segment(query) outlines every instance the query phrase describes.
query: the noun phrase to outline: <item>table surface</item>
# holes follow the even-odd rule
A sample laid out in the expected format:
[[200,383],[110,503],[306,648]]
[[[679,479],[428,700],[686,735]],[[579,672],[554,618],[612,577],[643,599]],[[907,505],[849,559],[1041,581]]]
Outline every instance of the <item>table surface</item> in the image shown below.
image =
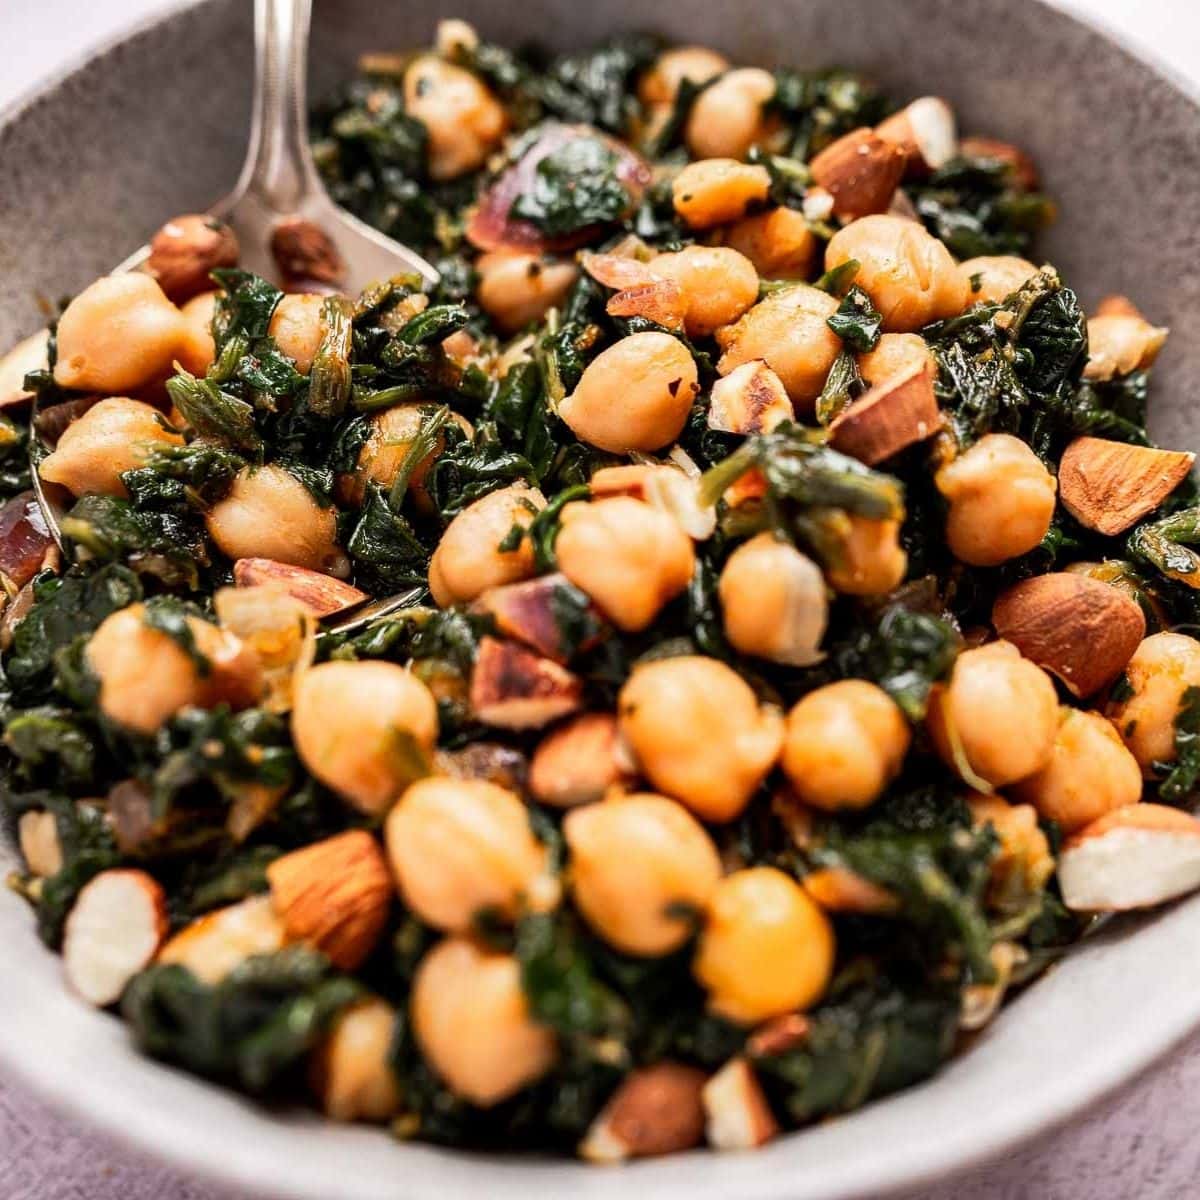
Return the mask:
[[[1064,1129],[1053,1132],[1001,1160],[919,1194],[923,1200],[1182,1200],[1196,1196],[1200,1165],[1200,1142],[1194,1130],[1200,1115],[1200,1038],[1199,1034],[1163,1064]],[[106,1140],[52,1110],[14,1084],[0,1079],[0,1200],[238,1200],[225,1191],[191,1179]],[[94,45],[147,16],[173,6],[170,0],[41,0],[0,0],[0,43],[9,49],[0,79],[0,108],[51,74],[71,64]],[[1178,72],[1200,84],[1200,11],[1177,0],[1074,0],[1074,6],[1104,21]]]

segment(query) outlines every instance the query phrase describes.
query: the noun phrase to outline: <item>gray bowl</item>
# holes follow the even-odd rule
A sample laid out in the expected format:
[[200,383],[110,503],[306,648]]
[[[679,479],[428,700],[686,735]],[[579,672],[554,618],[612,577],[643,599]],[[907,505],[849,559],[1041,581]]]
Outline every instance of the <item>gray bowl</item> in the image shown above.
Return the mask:
[[[306,1116],[269,1114],[231,1094],[135,1055],[119,1022],[86,1007],[64,990],[58,960],[40,947],[24,904],[0,897],[0,1063],[79,1116],[187,1169],[250,1191],[322,1199],[554,1196],[614,1197],[634,1189],[644,1196],[832,1200],[916,1185],[994,1154],[1078,1111],[1167,1052],[1200,1021],[1200,897],[1093,940],[1008,1007],[975,1044],[932,1081],[840,1120],[781,1139],[754,1155],[721,1157],[698,1153],[606,1171],[561,1161],[498,1159],[393,1142],[375,1130],[329,1126]],[[755,6],[687,0],[649,10],[633,0],[529,0],[506,8],[482,0],[417,5],[406,0],[317,0],[313,94],[348,74],[359,50],[428,41],[438,16],[464,16],[497,40],[539,39],[564,48],[649,22],[677,40],[712,44],[744,63],[844,64],[867,69],[898,95],[941,93],[955,105],[965,129],[1013,140],[1033,153],[1064,216],[1042,247],[1089,304],[1108,292],[1126,292],[1173,334],[1155,378],[1153,427],[1162,441],[1200,450],[1200,423],[1190,401],[1200,382],[1200,232],[1191,207],[1200,181],[1200,113],[1190,95],[1100,33],[1033,0],[906,0],[781,0]],[[229,189],[241,159],[249,100],[251,6],[244,0],[210,0],[145,25],[0,118],[0,253],[5,291],[0,311],[0,346],[38,327],[45,300],[78,289],[126,255],[167,217],[206,205]]]

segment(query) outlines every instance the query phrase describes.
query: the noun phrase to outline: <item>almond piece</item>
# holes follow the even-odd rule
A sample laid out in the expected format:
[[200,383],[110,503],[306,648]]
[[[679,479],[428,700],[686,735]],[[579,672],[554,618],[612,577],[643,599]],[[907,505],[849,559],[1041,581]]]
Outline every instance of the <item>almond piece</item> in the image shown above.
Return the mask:
[[275,912],[270,896],[255,895],[237,903],[211,912],[192,922],[168,941],[157,956],[158,963],[182,965],[204,984],[215,985],[249,957],[276,952],[285,945],[286,935],[283,923]]
[[795,415],[792,403],[780,378],[762,359],[755,359],[742,364],[713,383],[707,421],[709,429],[744,435],[769,432],[785,420],[793,420]]
[[273,904],[284,925],[289,940],[305,942],[326,955],[338,967],[351,971],[362,964],[374,948],[386,921],[394,888],[385,857],[374,837],[362,830],[352,830],[296,850],[274,861],[266,870]]
[[560,589],[579,592],[560,572],[532,579],[490,588],[479,597],[472,608],[491,615],[498,631],[508,637],[517,639],[546,657],[565,664],[574,649],[586,649],[595,639],[576,648],[565,641],[556,615],[557,593]]
[[718,1150],[749,1150],[764,1144],[778,1134],[779,1128],[753,1070],[744,1058],[734,1057],[706,1082],[702,1090],[701,1097],[706,1116],[706,1134],[709,1145]]
[[474,716],[483,723],[501,728],[522,729],[539,728],[579,709],[582,697],[582,684],[579,678],[552,660],[537,654],[516,643],[485,636],[481,640],[471,679],[470,704]]
[[28,869],[33,875],[44,878],[57,874],[63,865],[63,856],[55,816],[47,811],[30,811],[21,815],[18,822],[18,835],[19,847]]
[[167,930],[166,901],[161,886],[150,876],[141,870],[118,869],[101,872],[81,890],[67,919],[62,950],[66,977],[73,990],[93,1005],[103,1007],[117,1002],[129,981],[152,961]]
[[746,1051],[755,1057],[777,1056],[802,1045],[807,1038],[811,1027],[805,1014],[794,1012],[772,1018],[757,1027],[746,1042]]
[[1113,810],[1084,828],[1065,843],[1059,858],[1058,877],[1065,905],[1075,911],[1121,911],[1160,904],[1200,887],[1200,820],[1178,809],[1147,803],[1140,803]]
[[49,329],[43,329],[13,346],[0,360],[0,409],[23,404],[32,399],[32,393],[27,391],[24,386],[25,376],[34,371],[48,369],[48,353]]
[[900,147],[905,151],[909,173],[925,173],[940,168],[957,153],[958,146],[955,115],[948,103],[939,97],[929,96],[915,100],[877,126],[875,132],[881,138]]
[[584,252],[579,259],[584,271],[603,286],[617,290],[607,303],[606,310],[612,316],[640,316],[668,328],[681,328],[688,305],[679,284],[655,272],[652,265],[635,257],[618,254],[597,254]]
[[700,1070],[674,1062],[665,1061],[631,1072],[618,1087],[588,1131],[579,1147],[580,1156],[595,1163],[618,1163],[631,1158],[664,1155],[695,1147],[702,1141],[705,1129],[705,1115],[701,1099],[705,1076]]
[[288,594],[308,607],[314,616],[320,619],[352,607],[368,599],[368,594],[349,584],[318,572],[264,558],[247,558],[236,560],[233,570],[235,583],[240,588],[270,583],[280,585]]
[[614,713],[583,713],[545,736],[535,750],[530,767],[529,789],[539,802],[556,807],[565,808],[600,800],[611,787],[620,783],[625,776],[618,755],[618,723]]
[[863,127],[841,137],[816,155],[809,164],[813,181],[832,195],[834,215],[844,220],[853,220],[866,215],[885,212],[905,170],[908,155],[901,147],[880,137],[871,129]]
[[1109,536],[1124,532],[1157,507],[1185,479],[1192,467],[1195,457],[1192,453],[1125,444],[1105,439],[1084,436],[1074,439],[1066,449],[1059,465],[1059,495],[1066,509],[1085,527]]
[[592,475],[589,484],[594,499],[617,495],[627,495],[643,501],[675,518],[680,527],[694,540],[704,541],[715,532],[717,518],[715,506],[701,504],[699,492],[699,473],[691,474],[679,467],[665,464],[631,464],[631,465],[601,468]]
[[997,160],[1009,166],[1013,183],[1023,191],[1035,191],[1039,185],[1038,173],[1032,158],[1017,146],[1000,140],[983,137],[969,137],[961,140],[958,151],[961,156],[968,158],[987,158]]
[[1128,594],[1109,584],[1078,573],[1058,572],[1025,579],[1003,592],[994,603],[991,620],[999,636],[1017,646],[1022,655],[1058,677],[1073,695],[1080,698],[1090,696],[1111,682],[1122,671],[1145,635],[1145,617],[1139,604]]
[[940,429],[942,420],[934,392],[934,375],[930,364],[922,361],[874,386],[837,416],[829,427],[830,443],[834,448],[871,466],[886,460],[908,447],[930,437]]

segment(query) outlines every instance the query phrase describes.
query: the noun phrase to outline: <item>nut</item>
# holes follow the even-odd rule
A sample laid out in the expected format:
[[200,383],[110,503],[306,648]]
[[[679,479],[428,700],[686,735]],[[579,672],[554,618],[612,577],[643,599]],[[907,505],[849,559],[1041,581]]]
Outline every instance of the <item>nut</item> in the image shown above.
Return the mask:
[[692,474],[678,467],[664,464],[634,464],[625,466],[604,467],[594,473],[589,481],[593,499],[622,495],[641,500],[673,517],[688,536],[698,541],[706,540],[716,530],[716,506],[703,504],[700,499],[699,473]]
[[579,1147],[580,1156],[596,1163],[618,1163],[630,1158],[664,1155],[692,1148],[701,1142],[705,1129],[705,1115],[701,1098],[706,1076],[698,1069],[665,1060],[653,1066],[634,1071],[625,1078],[591,1126]]
[[276,914],[269,896],[252,896],[236,904],[219,909],[194,921],[168,941],[157,956],[157,962],[165,964],[175,963],[185,967],[203,983],[215,985],[245,960],[256,955],[273,953],[284,945],[286,939],[283,923]]
[[747,1052],[756,1058],[780,1055],[798,1047],[807,1039],[810,1029],[809,1021],[803,1013],[794,1012],[772,1018],[757,1027],[748,1039],[746,1045]]
[[600,800],[609,789],[622,781],[624,774],[618,756],[617,716],[610,713],[583,713],[546,735],[535,750],[531,764],[529,782],[530,791],[539,802],[557,807],[570,807]]
[[501,728],[520,729],[539,728],[579,709],[582,698],[582,684],[579,678],[552,660],[537,654],[516,643],[486,636],[481,640],[470,684],[470,704],[474,716],[483,723]]
[[1059,494],[1064,507],[1085,527],[1109,536],[1124,532],[1159,505],[1188,476],[1195,458],[1195,454],[1126,444],[1099,438],[1083,436],[1075,439],[1066,449],[1059,465]]
[[711,388],[711,401],[707,416],[708,428],[719,431],[746,435],[769,432],[783,421],[795,419],[793,405],[779,376],[760,358],[739,365],[727,375],[716,380]]
[[1020,189],[1026,191],[1035,191],[1039,185],[1038,173],[1033,160],[1020,148],[1010,143],[986,137],[969,137],[962,140],[959,146],[959,154],[967,158],[986,158],[1000,161],[1010,168],[1012,182]]
[[706,1117],[706,1134],[709,1145],[718,1150],[746,1150],[755,1148],[772,1139],[780,1130],[753,1070],[744,1058],[734,1057],[706,1082],[702,1090],[701,1097]]
[[48,369],[48,353],[49,330],[43,329],[18,343],[0,359],[0,410],[12,406],[23,405],[32,399],[32,393],[24,388],[24,379],[27,374],[34,371]]
[[285,281],[310,280],[335,286],[343,281],[346,271],[345,265],[332,239],[316,224],[298,215],[281,220],[272,231],[270,242],[271,253]]
[[907,447],[929,438],[939,430],[942,420],[934,392],[934,375],[930,363],[922,362],[876,385],[837,416],[829,427],[830,443],[834,448],[871,466],[890,458]]
[[929,96],[915,100],[877,126],[875,132],[881,138],[900,147],[905,153],[909,172],[922,174],[939,168],[955,156],[958,150],[955,114],[946,101],[938,97]]
[[887,210],[905,169],[908,155],[903,148],[877,135],[873,130],[864,127],[853,131],[838,139],[815,156],[809,164],[813,181],[833,196],[833,212],[837,217],[848,221]]
[[1116,295],[1105,298],[1088,322],[1088,357],[1083,373],[1085,380],[1104,381],[1150,367],[1155,361],[1169,334],[1169,328],[1151,325],[1127,297]]
[[189,214],[172,219],[162,226],[152,239],[147,271],[157,282],[169,299],[178,303],[215,286],[209,276],[214,269],[235,266],[239,256],[238,240],[231,227],[216,218],[203,214]]
[[46,811],[30,811],[21,815],[18,824],[18,835],[19,847],[29,872],[38,877],[47,878],[58,873],[63,867],[63,853],[57,829],[57,821],[53,813]]
[[499,632],[509,638],[514,638],[556,662],[565,663],[576,649],[583,650],[595,639],[575,647],[565,641],[556,614],[559,589],[578,592],[560,572],[528,580],[494,587],[484,592],[475,603],[474,609],[491,615]]
[[233,573],[236,586],[244,588],[268,583],[279,585],[289,595],[309,609],[313,616],[319,619],[333,615],[368,600],[368,594],[349,584],[325,574],[265,558],[242,558],[234,562]]
[[580,259],[584,271],[603,286],[617,290],[607,303],[606,310],[612,316],[640,316],[666,328],[678,329],[682,326],[688,303],[678,282],[666,278],[653,270],[653,266],[634,257],[617,254],[594,254],[585,252]]

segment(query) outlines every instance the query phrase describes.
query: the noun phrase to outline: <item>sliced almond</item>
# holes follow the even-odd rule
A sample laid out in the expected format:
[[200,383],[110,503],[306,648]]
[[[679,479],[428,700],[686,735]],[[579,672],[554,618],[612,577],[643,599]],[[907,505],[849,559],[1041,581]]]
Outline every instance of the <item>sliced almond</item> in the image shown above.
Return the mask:
[[713,383],[707,419],[708,427],[713,430],[745,435],[769,432],[785,420],[793,420],[795,415],[793,405],[779,376],[761,359],[747,361]]
[[584,713],[572,719],[544,737],[535,750],[530,767],[529,789],[539,802],[561,808],[599,801],[612,786],[620,783],[626,775],[619,761],[617,717],[610,713]]
[[702,1090],[701,1097],[706,1116],[706,1134],[709,1145],[718,1150],[749,1150],[764,1144],[778,1134],[779,1128],[761,1087],[751,1067],[744,1058],[735,1057],[709,1079]]
[[182,965],[205,984],[215,985],[249,957],[277,952],[287,941],[282,919],[275,912],[270,896],[257,895],[200,917],[169,940],[157,956],[158,963]]
[[1113,810],[1080,831],[1065,844],[1059,858],[1058,877],[1065,905],[1077,911],[1120,911],[1157,905],[1200,888],[1200,821],[1183,811],[1155,804],[1141,803]]
[[788,1013],[770,1019],[758,1027],[747,1040],[746,1049],[754,1057],[777,1056],[796,1048],[804,1043],[810,1033],[810,1023],[803,1013]]
[[1093,694],[1113,681],[1123,670],[1145,634],[1145,617],[1139,604],[1125,592],[1107,583],[1075,572],[1057,572],[1025,579],[999,595],[992,610],[992,622],[1000,637],[1016,645],[1022,655],[1058,677],[1073,695],[1082,698]]
[[29,872],[38,877],[47,878],[56,874],[63,868],[63,857],[55,815],[46,811],[29,811],[21,815],[18,822],[18,835],[19,847]]
[[1193,453],[1131,445],[1099,438],[1083,436],[1075,439],[1066,449],[1059,465],[1059,495],[1066,509],[1085,527],[1109,536],[1124,532],[1162,503],[1190,472],[1195,458]]
[[715,506],[705,505],[700,500],[699,474],[691,474],[679,467],[662,464],[633,464],[624,466],[602,468],[593,474],[589,483],[594,499],[617,495],[627,495],[641,500],[671,515],[685,532],[696,541],[705,540],[715,532],[717,518]]
[[1038,172],[1032,159],[1022,150],[1013,144],[996,139],[981,137],[969,137],[961,140],[958,152],[965,158],[989,158],[1005,163],[1010,167],[1012,180],[1022,190],[1035,191],[1039,184]]
[[575,649],[583,649],[587,646],[575,647],[567,642],[559,625],[556,606],[560,589],[573,589],[567,578],[558,572],[532,579],[487,589],[475,603],[474,608],[491,616],[498,631],[508,637],[515,638],[556,662],[565,663]]
[[361,965],[372,952],[385,925],[394,889],[385,858],[375,838],[363,830],[352,830],[296,850],[274,861],[267,869],[272,901],[284,925],[288,940],[305,942],[326,955],[338,967],[350,971]]
[[939,97],[928,96],[915,100],[877,126],[875,131],[879,137],[900,147],[905,153],[909,171],[925,173],[939,168],[956,155],[958,146],[955,115],[948,103]]
[[305,605],[318,620],[354,606],[368,599],[368,594],[349,584],[318,572],[264,558],[237,559],[232,570],[237,587],[246,587],[270,583],[279,585],[291,596]]
[[934,374],[930,363],[921,362],[877,384],[843,411],[829,426],[830,443],[834,448],[869,465],[880,463],[906,448],[930,437],[940,429],[942,420],[934,391]]
[[514,642],[486,636],[481,640],[471,679],[470,702],[473,715],[483,723],[501,728],[516,729],[540,728],[577,710],[582,703],[582,685],[580,679],[557,663]]
[[702,1141],[705,1129],[705,1114],[701,1098],[706,1076],[699,1069],[664,1060],[653,1066],[634,1071],[622,1082],[589,1129],[579,1148],[580,1156],[595,1163],[619,1163],[631,1158],[665,1155],[694,1147]]
[[63,946],[64,968],[68,982],[79,995],[99,1008],[117,1002],[131,978],[151,963],[167,930],[166,901],[162,888],[151,876],[140,870],[115,869],[100,873],[80,891],[66,922]]
[[816,155],[809,164],[813,181],[833,196],[833,214],[846,221],[887,210],[905,169],[907,158],[905,150],[864,127],[843,136]]
[[25,375],[35,371],[48,369],[48,355],[49,329],[43,329],[18,343],[0,359],[0,409],[27,403],[33,395],[24,386]]

